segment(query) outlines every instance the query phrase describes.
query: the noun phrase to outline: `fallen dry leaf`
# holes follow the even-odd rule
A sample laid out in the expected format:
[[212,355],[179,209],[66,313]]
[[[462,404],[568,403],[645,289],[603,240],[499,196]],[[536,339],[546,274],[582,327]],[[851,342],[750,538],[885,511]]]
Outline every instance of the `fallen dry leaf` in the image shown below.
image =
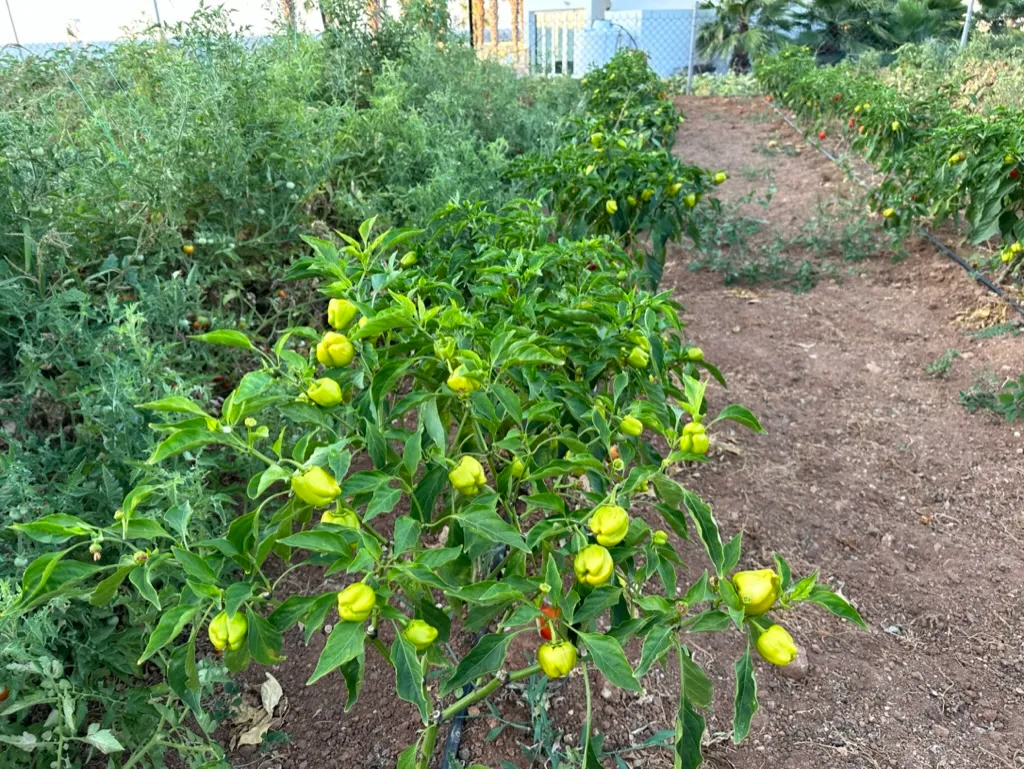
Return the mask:
[[267,679],[262,685],[260,689],[260,694],[262,705],[268,716],[273,716],[274,711],[281,699],[283,694],[282,688],[277,680],[269,673],[265,673]]

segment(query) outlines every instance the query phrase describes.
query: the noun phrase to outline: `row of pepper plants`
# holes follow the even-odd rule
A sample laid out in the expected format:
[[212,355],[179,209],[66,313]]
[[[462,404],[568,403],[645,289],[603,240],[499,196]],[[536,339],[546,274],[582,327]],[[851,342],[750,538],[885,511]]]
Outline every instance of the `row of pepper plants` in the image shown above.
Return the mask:
[[[253,340],[238,330],[218,329],[196,337],[199,342],[233,346],[252,358],[252,368],[219,408],[176,393],[139,407],[155,416],[176,415],[151,426],[165,436],[139,471],[138,482],[104,529],[68,515],[52,515],[14,528],[55,548],[27,566],[16,611],[29,612],[59,596],[117,610],[119,630],[144,639],[136,670],[163,681],[162,729],[211,728],[200,672],[209,671],[211,645],[230,671],[283,664],[283,635],[300,625],[305,639],[333,624],[309,684],[340,674],[347,685],[346,711],[357,699],[370,653],[394,669],[396,690],[423,727],[396,763],[403,769],[428,768],[442,725],[471,704],[527,676],[582,676],[587,692],[586,726],[580,742],[586,767],[601,766],[591,734],[590,677],[595,667],[615,686],[636,693],[653,665],[666,664],[680,679],[673,751],[677,767],[699,766],[712,685],[687,645],[692,634],[731,631],[737,638],[734,739],[745,737],[757,707],[752,648],[771,664],[788,665],[799,652],[777,617],[807,601],[861,625],[856,609],[813,574],[797,579],[781,555],[768,567],[733,573],[742,558],[741,533],[724,541],[710,506],[676,479],[690,464],[705,462],[716,424],[727,419],[761,433],[758,419],[740,404],[709,411],[706,387],[723,376],[683,334],[679,303],[655,288],[667,241],[691,231],[691,211],[724,176],[686,165],[669,153],[680,118],[640,53],[626,52],[582,80],[585,101],[554,154],[522,158],[513,174],[537,194],[495,211],[484,202],[451,202],[426,230],[378,229],[373,219],[335,241],[306,237],[310,250],[290,271],[296,281],[316,281],[327,306],[315,325],[289,328],[272,340]],[[238,514],[217,536],[198,537],[176,495],[171,471],[179,463],[206,468],[211,493],[237,494]],[[710,564],[689,577],[675,545],[696,533]],[[314,595],[291,592],[299,570],[314,570],[324,587]],[[125,766],[151,762],[170,740],[156,739],[134,751]],[[623,646],[637,638],[643,647],[638,662],[629,662]],[[514,652],[525,646],[535,658],[517,667]],[[186,753],[193,766],[218,758]],[[238,481],[237,467],[253,469]]]
[[952,108],[953,95],[941,89],[902,91],[866,71],[847,64],[819,68],[810,49],[791,46],[758,61],[755,75],[765,91],[819,132],[819,139],[823,140],[835,130],[885,177],[872,191],[872,202],[890,224],[907,226],[917,218],[931,222],[964,221],[970,243],[978,244],[997,239],[1000,245],[993,267],[1001,266],[1002,276],[1018,278],[1024,265],[1024,180],[1020,177],[1024,163],[1024,119],[1019,111],[997,108],[973,115]]

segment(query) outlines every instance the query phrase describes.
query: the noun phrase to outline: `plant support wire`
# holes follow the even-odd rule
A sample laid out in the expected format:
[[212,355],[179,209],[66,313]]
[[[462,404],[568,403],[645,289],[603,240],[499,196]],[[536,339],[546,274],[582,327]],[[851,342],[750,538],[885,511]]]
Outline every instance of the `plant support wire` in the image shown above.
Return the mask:
[[[926,239],[942,253],[963,268],[971,277],[1001,298],[1010,306],[1019,313],[1024,315],[1024,307],[1009,295],[1005,290],[982,273],[924,228],[914,225],[914,231]],[[872,185],[859,177],[853,170],[848,168],[835,156],[822,146],[820,142],[813,145],[818,151],[836,165],[850,178],[865,189],[871,191],[875,188]],[[787,115],[775,105],[771,104],[772,109],[795,131],[803,136],[805,132]]]

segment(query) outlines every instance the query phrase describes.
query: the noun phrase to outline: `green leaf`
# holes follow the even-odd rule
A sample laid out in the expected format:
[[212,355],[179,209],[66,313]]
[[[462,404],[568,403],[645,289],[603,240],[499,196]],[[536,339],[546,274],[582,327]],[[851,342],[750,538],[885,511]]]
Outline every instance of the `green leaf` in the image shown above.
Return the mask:
[[210,415],[205,412],[201,407],[189,399],[181,396],[170,396],[157,400],[137,405],[136,408],[164,412],[188,413],[199,416],[210,418]]
[[676,630],[665,621],[654,626],[645,638],[641,658],[635,673],[637,678],[642,678],[647,675],[653,665],[661,659],[672,646],[675,639]]
[[792,582],[792,576],[791,569],[787,561],[779,553],[774,553],[773,557],[776,565],[776,569],[780,577],[780,586],[782,591],[787,591]]
[[826,586],[818,584],[811,591],[806,600],[821,606],[840,618],[850,621],[865,629],[868,627],[859,613],[849,602],[845,597],[838,593],[834,592]]
[[394,533],[394,555],[399,556],[411,549],[418,544],[422,528],[416,520],[408,516],[403,516],[395,520]]
[[224,434],[201,429],[187,429],[173,433],[157,445],[147,462],[150,466],[168,458],[207,445],[228,443],[228,438]]
[[364,653],[365,631],[363,623],[342,621],[336,624],[329,636],[312,675],[306,683],[310,685],[334,670]]
[[251,583],[243,582],[235,582],[226,589],[224,596],[225,605],[224,609],[229,617],[234,615],[245,600],[249,598],[252,592],[252,587]]
[[441,694],[445,695],[481,676],[493,673],[500,669],[505,660],[509,645],[516,635],[515,633],[485,634],[477,644],[459,663],[452,675],[441,687]]
[[249,349],[255,349],[250,341],[243,333],[236,330],[226,329],[220,329],[198,335],[194,335],[190,338],[203,343]]
[[280,543],[288,546],[317,552],[348,556],[351,552],[350,542],[341,533],[318,529],[298,532],[280,540]]
[[258,498],[273,484],[279,481],[288,481],[293,473],[280,465],[275,464],[269,466],[257,476],[259,480],[253,493],[248,496],[253,499]]
[[680,696],[679,705],[677,713],[674,746],[674,769],[698,769],[704,761],[701,750],[703,735],[706,726],[704,717],[698,712],[686,696]]
[[179,605],[163,613],[149,638],[146,648],[136,664],[140,665],[151,657],[158,651],[175,639],[192,619],[198,611],[198,607],[189,605]]
[[133,570],[129,573],[129,580],[135,587],[141,596],[155,607],[158,611],[162,609],[160,600],[151,580],[151,574],[153,562],[149,561],[144,568]]
[[497,502],[497,494],[482,494],[475,498],[469,506],[456,512],[454,516],[464,528],[494,542],[504,544],[517,549],[529,552],[526,542],[518,531],[498,515],[495,509]]
[[518,423],[522,421],[522,410],[519,398],[511,389],[499,383],[496,383],[491,386],[491,390],[495,395],[500,403],[512,420]]
[[178,697],[187,704],[194,714],[198,715],[202,713],[200,702],[201,691],[195,655],[195,642],[191,637],[188,642],[173,648],[167,670],[167,676],[168,684]]
[[610,636],[596,633],[579,633],[578,637],[588,650],[593,662],[609,681],[617,687],[631,691],[642,691],[642,687],[634,676],[633,672],[618,641]]
[[92,606],[105,606],[113,597],[122,583],[138,565],[134,563],[130,563],[119,567],[99,583],[90,595],[89,602]]
[[282,637],[280,632],[266,619],[260,615],[253,612],[251,608],[246,608],[246,614],[248,621],[248,645],[251,656],[257,663],[265,665],[272,665],[281,661]]
[[688,511],[697,528],[701,540],[714,566],[719,577],[724,577],[725,554],[717,523],[709,506],[693,492],[684,489],[684,500]]
[[736,685],[734,701],[733,734],[733,742],[738,745],[748,734],[752,720],[758,709],[757,692],[757,687],[753,672],[753,667],[749,642],[743,656],[738,659],[734,666],[736,681]]
[[696,632],[718,632],[726,629],[732,620],[729,614],[716,610],[707,610],[692,617],[685,626],[686,631],[691,633]]
[[25,535],[31,539],[46,544],[59,544],[75,537],[91,535],[95,528],[83,520],[72,515],[60,514],[51,514],[39,518],[29,523],[19,523],[10,525],[8,529]]
[[573,624],[583,625],[596,618],[605,611],[619,602],[622,594],[621,588],[607,586],[603,586],[595,589],[587,596],[579,610],[573,615]]
[[90,724],[90,728],[85,737],[81,738],[83,742],[91,745],[105,755],[123,751],[124,748],[110,729],[98,729],[99,724]]
[[694,705],[700,708],[708,708],[712,700],[712,686],[705,673],[692,659],[687,649],[683,646],[683,653],[679,656],[680,668],[680,678],[681,690]]
[[171,551],[175,558],[182,567],[188,577],[199,583],[209,585],[217,585],[218,580],[217,575],[204,559],[194,553],[172,546]]
[[368,522],[379,515],[390,513],[401,499],[402,491],[400,488],[382,487],[375,492],[367,506],[363,516],[364,523]]
[[400,631],[396,629],[395,641],[392,645],[390,657],[395,670],[396,680],[396,690],[400,698],[416,706],[425,726],[428,720],[428,704],[424,689],[424,665],[416,650]]
[[723,560],[722,573],[727,574],[733,570],[739,561],[741,556],[742,544],[742,531],[740,531],[726,544],[723,550]]
[[438,411],[436,400],[432,399],[423,403],[420,407],[420,418],[426,432],[440,452],[446,453],[446,442],[447,430],[442,424]]
[[354,659],[342,665],[340,670],[346,683],[347,691],[346,701],[344,707],[344,712],[348,712],[356,703],[362,686],[365,669],[365,656],[361,654]]
[[421,424],[419,429],[409,437],[404,446],[403,453],[403,463],[411,478],[414,478],[422,456],[422,447],[423,425]]
[[765,433],[764,429],[753,413],[746,408],[737,404],[730,404],[722,409],[710,424],[713,424],[719,421],[728,420],[736,422],[752,430],[757,433]]

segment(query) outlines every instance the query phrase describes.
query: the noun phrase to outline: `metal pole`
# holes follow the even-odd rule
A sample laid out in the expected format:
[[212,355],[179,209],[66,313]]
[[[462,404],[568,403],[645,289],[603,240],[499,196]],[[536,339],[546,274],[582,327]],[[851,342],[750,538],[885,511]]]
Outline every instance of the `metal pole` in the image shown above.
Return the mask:
[[158,0],[153,0],[153,4],[156,20],[157,26],[162,26],[161,18],[158,4]]
[[968,0],[966,14],[965,22],[960,43],[960,49],[964,49],[968,41],[969,32],[973,16],[974,4],[974,0]]
[[5,2],[10,22],[12,31],[14,35],[15,44],[20,46],[20,41],[16,29],[12,11],[10,5],[10,0],[5,0]]
[[697,29],[697,21],[699,0],[694,0],[690,38],[690,44],[687,71],[687,78],[686,95],[692,95],[692,85],[694,65],[695,49],[695,41]]

